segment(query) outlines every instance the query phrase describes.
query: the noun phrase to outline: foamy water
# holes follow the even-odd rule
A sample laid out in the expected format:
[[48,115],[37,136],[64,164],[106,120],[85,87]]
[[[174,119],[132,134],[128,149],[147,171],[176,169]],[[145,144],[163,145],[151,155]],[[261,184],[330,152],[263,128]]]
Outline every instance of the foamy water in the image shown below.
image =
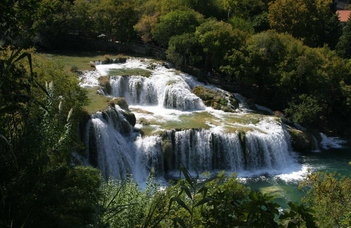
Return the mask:
[[[125,69],[136,68],[147,69],[151,71],[150,77],[134,76],[111,76],[109,81],[113,91],[108,95],[114,97],[125,97],[137,119],[136,129],[142,130],[149,129],[149,133],[143,137],[132,132],[122,134],[116,126],[116,116],[123,120],[121,112],[118,107],[110,112],[119,114],[114,116],[101,113],[93,116],[87,128],[87,141],[96,151],[96,160],[105,177],[125,178],[130,173],[139,182],[145,181],[152,170],[160,180],[166,177],[179,175],[179,167],[184,166],[195,175],[199,175],[203,172],[217,172],[221,170],[238,173],[238,177],[242,179],[264,175],[287,181],[293,181],[300,180],[306,176],[310,167],[298,163],[296,154],[291,149],[289,135],[278,117],[253,114],[245,103],[245,99],[239,94],[234,94],[240,101],[239,108],[233,113],[226,112],[205,106],[201,99],[190,91],[196,86],[202,86],[220,91],[225,94],[229,93],[212,85],[205,85],[197,81],[191,76],[146,60],[128,59],[126,63],[116,64],[96,65],[96,71],[87,72],[81,76],[81,87],[92,87],[99,86],[98,77],[109,74],[112,69]],[[325,139],[323,146],[336,146],[341,142],[334,139]],[[173,150],[167,154],[163,150],[166,141]],[[202,130],[192,126],[206,126]],[[264,107],[259,106],[261,110],[272,111]],[[180,129],[175,130],[179,124]]]

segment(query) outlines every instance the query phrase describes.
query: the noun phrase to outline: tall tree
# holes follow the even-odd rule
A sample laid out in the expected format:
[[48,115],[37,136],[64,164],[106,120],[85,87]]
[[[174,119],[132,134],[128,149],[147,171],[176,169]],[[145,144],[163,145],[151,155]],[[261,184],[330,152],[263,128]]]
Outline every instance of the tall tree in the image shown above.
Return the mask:
[[121,41],[128,41],[132,40],[136,38],[136,33],[132,27],[137,23],[138,18],[138,14],[136,10],[136,6],[135,1],[117,0],[96,0],[91,7],[90,13],[94,24],[94,32],[101,34],[105,34],[109,39]]
[[320,46],[327,44],[332,47],[335,47],[335,42],[340,34],[340,26],[338,21],[332,8],[332,0],[277,0],[269,4],[269,21],[272,28],[280,32],[287,32],[295,37],[303,40],[305,44],[313,47]]
[[222,60],[228,51],[234,48],[239,48],[244,42],[247,34],[239,30],[234,30],[230,24],[220,21],[210,19],[196,28],[195,34],[199,41],[202,47],[205,54],[205,65],[208,70],[218,69]]
[[160,21],[155,27],[152,31],[153,36],[156,41],[163,46],[166,47],[171,37],[175,35],[180,35],[186,33],[194,32],[197,26],[201,23],[203,19],[202,15],[193,10],[189,9],[187,10],[176,10],[169,13],[163,16],[161,16]]

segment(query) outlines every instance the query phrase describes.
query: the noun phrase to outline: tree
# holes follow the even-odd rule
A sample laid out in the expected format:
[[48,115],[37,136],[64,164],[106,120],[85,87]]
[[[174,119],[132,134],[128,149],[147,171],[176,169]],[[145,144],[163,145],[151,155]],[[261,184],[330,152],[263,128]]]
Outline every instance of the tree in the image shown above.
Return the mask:
[[170,39],[167,51],[166,50],[167,55],[167,59],[174,63],[178,66],[183,65],[190,65],[195,66],[202,62],[202,48],[194,34],[195,33],[185,33],[185,34],[174,36]]
[[247,40],[246,44],[237,49],[230,50],[225,57],[220,69],[226,76],[228,83],[232,83],[236,88],[247,96],[254,98],[257,103],[268,104],[278,110],[282,110],[286,109],[288,117],[297,122],[321,129],[328,126],[334,128],[345,129],[343,126],[335,124],[342,119],[344,124],[349,122],[346,116],[351,110],[348,104],[348,90],[350,70],[350,65],[344,60],[337,56],[335,52],[326,47],[320,48],[311,48],[306,46],[300,41],[287,34],[282,34],[272,31],[267,31],[252,36]]
[[325,107],[325,105],[321,104],[322,103],[315,98],[315,97],[304,94],[303,94],[299,96],[299,97],[289,104],[288,108],[285,111],[286,116],[293,121],[293,122],[298,123],[304,126],[311,126],[314,124],[312,123],[317,123],[322,112]]
[[217,1],[218,0],[180,0],[184,5],[200,13],[206,17],[215,17],[217,18],[221,16],[220,13],[219,5]]
[[252,25],[256,33],[257,32],[261,32],[270,29],[269,21],[268,20],[268,13],[266,12],[264,12],[254,17],[252,21]]
[[94,24],[94,31],[98,34],[105,34],[109,39],[121,41],[128,41],[132,40],[136,38],[136,34],[133,27],[138,21],[138,14],[136,10],[136,6],[134,1],[118,0],[96,0],[91,4],[90,13],[92,20]]
[[346,58],[351,58],[351,20],[348,20],[348,21],[344,27],[342,33],[342,34],[337,44],[336,49],[337,52],[341,57]]
[[233,16],[242,18],[248,20],[257,15],[262,13],[265,9],[265,5],[263,1],[261,0],[248,0],[244,1],[236,0],[219,0],[220,2],[221,7],[226,13],[227,19],[231,18]]
[[254,32],[253,26],[250,22],[238,17],[232,17],[231,19],[230,17],[229,23],[234,27],[232,28],[247,32],[251,34],[255,33]]
[[271,27],[279,32],[287,32],[295,37],[303,40],[305,44],[313,47],[320,46],[327,44],[334,48],[335,44],[335,38],[337,39],[340,34],[340,25],[335,16],[335,12],[331,10],[332,0],[278,0],[269,4],[269,12],[268,16]]
[[306,180],[301,183],[300,187],[308,191],[303,200],[310,205],[314,212],[313,213],[316,219],[317,224],[321,227],[349,227],[351,224],[351,179],[346,177],[342,177],[333,173],[326,173],[318,172],[309,175]]
[[184,33],[189,33],[194,32],[196,27],[200,24],[203,19],[202,15],[192,10],[175,10],[165,15],[160,17],[160,21],[155,27],[152,31],[153,38],[160,44],[166,48],[171,37],[176,35],[180,35]]
[[47,0],[41,0],[38,8],[35,15],[35,20],[33,24],[33,27],[37,35],[36,42],[45,47],[50,48],[54,47],[58,47],[63,43],[66,36],[70,31],[74,30],[70,25],[70,20],[71,10],[73,6],[70,2],[66,1],[54,0],[53,1]]
[[156,15],[144,15],[141,17],[136,25],[134,25],[134,28],[138,33],[141,37],[141,39],[145,42],[149,42],[152,40],[152,36],[151,32],[155,27],[159,19],[159,14],[154,14]]
[[226,54],[228,50],[239,48],[244,42],[246,37],[246,33],[239,30],[234,30],[230,24],[220,21],[210,19],[202,24],[196,28],[195,34],[201,45],[205,54],[205,66],[209,71],[211,68],[218,69],[222,60]]
[[37,10],[40,1],[28,0],[21,0],[23,1],[15,0],[5,0],[0,2],[0,45],[4,44],[9,45],[16,45],[19,47],[26,47],[30,46],[35,35],[35,32],[33,28],[34,16]]

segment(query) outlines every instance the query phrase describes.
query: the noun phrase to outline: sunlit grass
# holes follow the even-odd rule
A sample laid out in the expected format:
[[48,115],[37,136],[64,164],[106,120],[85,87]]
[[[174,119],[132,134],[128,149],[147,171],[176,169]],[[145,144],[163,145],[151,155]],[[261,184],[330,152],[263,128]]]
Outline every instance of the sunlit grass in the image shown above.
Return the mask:
[[229,123],[233,123],[248,124],[257,124],[262,120],[263,116],[259,114],[249,113],[251,114],[239,115],[229,115],[225,117],[225,121]]
[[111,99],[107,97],[97,94],[97,91],[98,87],[93,87],[95,88],[86,88],[88,100],[89,100],[89,104],[88,105],[83,107],[89,114],[92,114],[105,109],[108,107],[108,104]]
[[91,61],[104,60],[107,58],[113,59],[116,58],[123,56],[119,54],[106,54],[99,52],[61,52],[59,53],[38,53],[36,54],[40,56],[61,64],[66,71],[71,71],[71,69],[76,68],[76,70],[81,70],[79,71],[88,70],[92,70],[93,68],[90,64]]

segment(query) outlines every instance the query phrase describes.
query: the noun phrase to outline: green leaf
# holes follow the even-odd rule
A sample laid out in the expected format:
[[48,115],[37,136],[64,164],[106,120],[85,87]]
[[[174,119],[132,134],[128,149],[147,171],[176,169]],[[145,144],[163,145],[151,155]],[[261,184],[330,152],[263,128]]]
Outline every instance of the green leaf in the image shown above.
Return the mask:
[[189,173],[187,169],[183,167],[179,169],[182,170],[180,171],[184,174],[186,181],[190,184],[193,189],[194,187],[194,182]]
[[191,214],[192,214],[191,210],[189,208],[185,203],[183,200],[178,197],[174,197],[170,200],[172,201],[176,201],[179,205],[185,209]]
[[180,218],[173,218],[175,219],[171,219],[177,224],[180,224],[183,228],[187,228],[187,227],[184,221]]
[[198,193],[202,193],[203,191],[203,195],[206,196],[207,195],[208,187],[204,186],[202,187],[198,190]]
[[196,207],[200,206],[212,200],[210,199],[212,198],[205,198],[201,200],[194,206]]
[[184,190],[184,191],[190,199],[192,199],[192,195],[189,188],[183,185],[182,187],[181,185],[181,189]]

